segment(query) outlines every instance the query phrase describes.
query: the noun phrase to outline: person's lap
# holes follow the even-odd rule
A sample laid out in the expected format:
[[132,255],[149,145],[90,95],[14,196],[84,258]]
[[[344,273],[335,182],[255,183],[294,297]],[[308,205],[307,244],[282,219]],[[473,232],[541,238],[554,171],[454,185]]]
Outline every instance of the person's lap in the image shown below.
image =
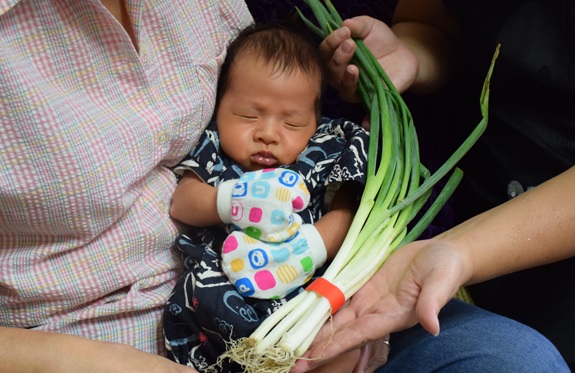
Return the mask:
[[392,334],[390,341],[391,347],[388,362],[376,373],[399,372],[470,372],[571,372],[555,347],[543,336],[534,330],[522,324],[458,300],[452,300],[440,313],[441,333],[435,338],[419,325],[401,332]]

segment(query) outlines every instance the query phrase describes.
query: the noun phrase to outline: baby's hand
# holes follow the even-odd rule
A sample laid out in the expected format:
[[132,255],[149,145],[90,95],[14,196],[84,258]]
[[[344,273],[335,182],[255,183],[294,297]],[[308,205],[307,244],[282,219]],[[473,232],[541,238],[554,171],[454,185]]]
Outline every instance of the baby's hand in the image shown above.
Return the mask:
[[326,260],[326,249],[320,234],[312,224],[304,224],[294,236],[283,242],[275,243],[261,241],[249,236],[242,231],[232,232],[223,243],[222,252],[222,268],[230,281],[243,296],[265,299],[282,298],[293,290],[309,281],[317,268],[324,264]]
[[256,239],[269,242],[279,242],[284,241],[294,235],[303,223],[301,217],[295,213],[306,208],[310,200],[310,195],[302,177],[296,172],[285,169],[278,168],[247,172],[238,180],[232,180],[221,183],[218,188],[217,201],[218,214],[224,223],[234,224],[250,236]]

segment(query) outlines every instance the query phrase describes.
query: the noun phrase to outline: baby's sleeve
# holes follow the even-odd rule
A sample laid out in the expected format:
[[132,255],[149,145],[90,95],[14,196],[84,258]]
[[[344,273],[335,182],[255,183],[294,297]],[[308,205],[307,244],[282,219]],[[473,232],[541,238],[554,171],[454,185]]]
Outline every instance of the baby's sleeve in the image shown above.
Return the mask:
[[367,161],[369,138],[369,134],[360,126],[350,121],[342,119],[331,120],[330,127],[330,132],[339,138],[344,144],[339,155],[336,159],[327,180],[327,184],[353,181],[365,185],[367,168]]
[[174,168],[174,172],[179,176],[183,176],[185,172],[192,171],[201,179],[211,185],[217,186],[221,175],[226,168],[223,159],[222,160],[218,136],[215,130],[215,124],[210,124],[202,134],[196,147]]

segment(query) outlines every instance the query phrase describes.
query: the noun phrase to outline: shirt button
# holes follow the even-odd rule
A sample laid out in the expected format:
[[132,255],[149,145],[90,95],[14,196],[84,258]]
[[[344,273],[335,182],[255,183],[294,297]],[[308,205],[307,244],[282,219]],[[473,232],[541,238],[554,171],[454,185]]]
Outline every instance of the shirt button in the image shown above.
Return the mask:
[[167,142],[168,142],[169,138],[168,132],[165,130],[161,130],[161,131],[157,133],[157,141],[159,145],[161,145]]
[[168,211],[168,206],[166,202],[164,201],[160,201],[159,204],[159,208],[161,212],[165,212]]

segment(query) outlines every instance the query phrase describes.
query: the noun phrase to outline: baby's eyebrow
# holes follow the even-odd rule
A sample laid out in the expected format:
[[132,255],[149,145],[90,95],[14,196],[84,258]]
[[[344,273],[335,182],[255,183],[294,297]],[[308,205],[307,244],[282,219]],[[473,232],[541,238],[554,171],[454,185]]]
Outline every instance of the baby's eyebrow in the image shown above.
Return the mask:
[[284,113],[284,117],[291,119],[303,119],[306,115],[300,110],[299,110],[295,109],[297,110],[287,111]]

